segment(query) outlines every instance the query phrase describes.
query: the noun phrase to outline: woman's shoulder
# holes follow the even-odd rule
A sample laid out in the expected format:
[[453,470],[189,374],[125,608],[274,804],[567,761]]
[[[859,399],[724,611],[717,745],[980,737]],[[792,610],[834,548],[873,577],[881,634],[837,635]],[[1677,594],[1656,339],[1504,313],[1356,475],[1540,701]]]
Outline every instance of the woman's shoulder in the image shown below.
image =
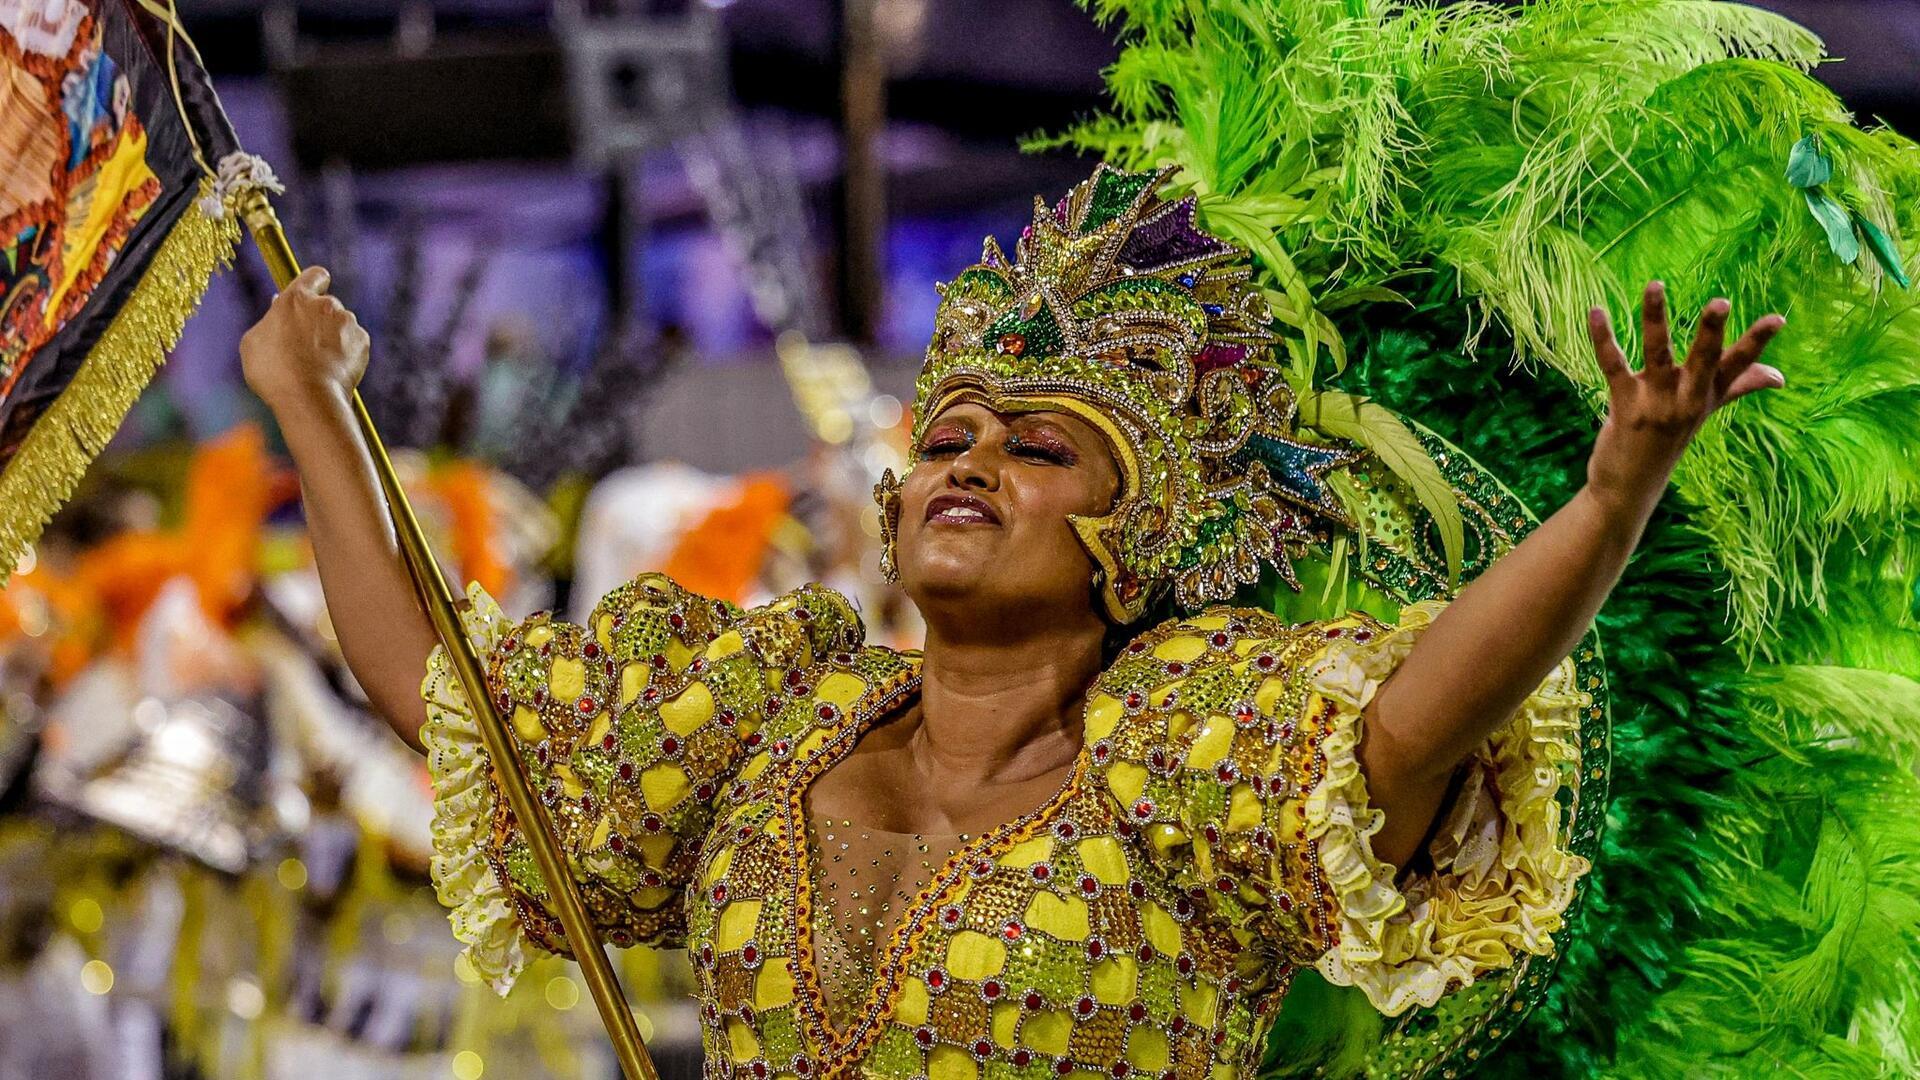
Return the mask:
[[1103,683],[1137,682],[1144,678],[1158,685],[1190,679],[1209,671],[1246,664],[1257,674],[1273,673],[1295,654],[1323,650],[1329,642],[1357,636],[1362,640],[1382,630],[1379,623],[1363,613],[1355,612],[1328,621],[1292,622],[1266,610],[1221,604],[1170,618],[1139,633],[1122,648],[1101,678]]
[[730,654],[740,650],[752,654],[764,668],[802,669],[833,653],[857,653],[864,649],[864,628],[857,610],[848,597],[822,584],[807,584],[759,605],[744,608],[726,600],[701,596],[661,573],[645,573],[603,595],[589,615],[587,630],[605,646],[626,645],[620,652],[680,652],[665,646],[677,645],[686,650],[684,657],[669,657],[670,665],[677,668],[702,653]]

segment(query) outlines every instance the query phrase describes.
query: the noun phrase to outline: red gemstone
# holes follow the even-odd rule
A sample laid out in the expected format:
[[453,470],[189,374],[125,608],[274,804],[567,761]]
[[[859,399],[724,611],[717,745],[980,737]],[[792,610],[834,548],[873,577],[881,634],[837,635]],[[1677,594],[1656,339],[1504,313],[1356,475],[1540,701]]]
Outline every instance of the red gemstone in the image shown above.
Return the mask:
[[1036,1011],[1042,1008],[1045,1001],[1037,990],[1028,990],[1024,995],[1022,1003],[1027,1010]]
[[583,646],[583,654],[588,659],[593,659],[598,657],[600,653],[600,649],[597,643],[589,642]]
[[1147,1015],[1147,1008],[1142,1004],[1137,1002],[1130,1005],[1129,1014],[1130,1021],[1137,1023],[1144,1021]]
[[632,762],[623,762],[618,766],[617,773],[621,781],[632,781],[635,771]]
[[724,903],[728,895],[728,889],[724,881],[716,884],[712,887],[711,895],[714,903]]
[[1057,1062],[1055,1068],[1056,1074],[1063,1077],[1071,1074],[1074,1070],[1074,1066],[1072,1062],[1063,1058]]
[[620,835],[612,835],[608,841],[608,845],[611,850],[617,853],[625,852],[625,841]]
[[1135,816],[1143,820],[1151,818],[1155,808],[1152,800],[1142,799],[1135,804],[1133,811]]
[[1009,332],[1001,336],[998,342],[999,351],[1008,355],[1017,357],[1023,355],[1026,350],[1027,343],[1024,335],[1016,332]]
[[611,752],[615,750],[618,742],[612,733],[608,733],[601,741],[601,746],[604,751]]
[[1090,997],[1084,996],[1075,1003],[1075,1011],[1082,1019],[1090,1016],[1096,1011],[1096,1002]]
[[1044,882],[1050,878],[1052,871],[1050,866],[1045,863],[1037,863],[1031,869],[1031,874],[1036,880]]
[[1024,933],[1024,928],[1018,920],[1010,920],[1003,929],[1003,936],[1009,941],[1014,941],[1019,939]]
[[931,1029],[924,1027],[920,1027],[914,1031],[914,1037],[917,1043],[924,1047],[932,1045],[936,1039]]
[[1081,877],[1080,886],[1082,892],[1089,895],[1097,893],[1100,887],[1098,880],[1090,875]]
[[1032,1056],[1031,1052],[1025,1049],[1016,1049],[1011,1056],[1012,1063],[1017,1067],[1024,1067],[1030,1064],[1032,1060]]
[[1144,900],[1147,894],[1147,890],[1144,882],[1137,880],[1129,882],[1129,892],[1136,900]]
[[677,612],[668,614],[667,621],[672,630],[679,631],[684,627],[685,623],[684,616]]
[[648,704],[655,704],[660,700],[661,694],[658,688],[649,686],[643,693],[642,697],[644,702]]
[[989,979],[981,983],[981,993],[984,998],[990,1001],[1000,998],[1004,992],[1004,985],[997,980]]

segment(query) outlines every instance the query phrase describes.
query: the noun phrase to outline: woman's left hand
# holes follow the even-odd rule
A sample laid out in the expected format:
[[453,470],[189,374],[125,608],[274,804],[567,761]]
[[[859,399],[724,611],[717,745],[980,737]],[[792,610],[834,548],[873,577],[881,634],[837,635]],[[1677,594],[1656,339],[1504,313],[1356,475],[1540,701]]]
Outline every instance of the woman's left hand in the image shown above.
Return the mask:
[[1588,483],[1591,493],[1613,508],[1629,514],[1648,515],[1665,490],[1671,471],[1708,416],[1722,406],[1751,392],[1784,387],[1784,375],[1777,369],[1757,361],[1786,321],[1776,313],[1759,318],[1733,345],[1722,348],[1731,305],[1724,299],[1713,299],[1702,311],[1693,343],[1684,363],[1677,363],[1673,354],[1664,285],[1652,281],[1644,291],[1642,307],[1644,362],[1640,370],[1632,370],[1614,335],[1606,309],[1595,307],[1589,314],[1589,332],[1610,392],[1609,410],[1589,460]]

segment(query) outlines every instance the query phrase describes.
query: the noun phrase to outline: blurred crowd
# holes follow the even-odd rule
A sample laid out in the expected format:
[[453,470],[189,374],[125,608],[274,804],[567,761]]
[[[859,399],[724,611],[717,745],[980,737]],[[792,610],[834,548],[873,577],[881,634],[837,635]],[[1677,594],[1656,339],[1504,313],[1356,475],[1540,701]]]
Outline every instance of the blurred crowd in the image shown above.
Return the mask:
[[[574,966],[552,958],[500,1000],[463,963],[428,882],[432,790],[423,762],[370,713],[329,627],[290,468],[261,427],[244,423],[207,442],[163,438],[106,455],[0,594],[0,1009],[0,1080],[310,1077],[354,1077],[607,1076],[614,1067]],[[529,360],[509,327],[490,335],[487,363],[414,408],[395,463],[451,577],[480,583],[511,612],[586,610],[602,592],[641,571],[662,570],[702,593],[750,604],[815,579],[858,597],[872,638],[910,646],[919,634],[909,606],[879,577],[871,476],[902,461],[905,421],[899,400],[875,391],[857,352],[784,337],[777,351],[793,402],[813,437],[813,449],[784,470],[721,476],[659,454],[641,465],[628,420],[530,453],[521,433],[565,429],[572,404],[618,372],[622,399],[640,399],[663,357],[619,357],[575,380]],[[680,956],[643,949],[620,954],[618,965],[664,1075],[697,1075],[697,1033]]]

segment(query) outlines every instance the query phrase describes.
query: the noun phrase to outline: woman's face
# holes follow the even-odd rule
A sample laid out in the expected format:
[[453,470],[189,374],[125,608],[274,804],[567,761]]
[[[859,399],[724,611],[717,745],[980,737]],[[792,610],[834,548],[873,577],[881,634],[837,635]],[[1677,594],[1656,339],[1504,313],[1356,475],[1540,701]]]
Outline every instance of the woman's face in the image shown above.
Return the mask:
[[1090,587],[1093,564],[1067,520],[1069,515],[1100,516],[1109,511],[1119,489],[1119,472],[1103,435],[1087,422],[1064,412],[998,413],[978,404],[962,403],[947,408],[928,424],[914,466],[902,483],[897,559],[901,585],[925,614],[955,602],[988,610],[1037,611],[1042,608],[1093,609]]

